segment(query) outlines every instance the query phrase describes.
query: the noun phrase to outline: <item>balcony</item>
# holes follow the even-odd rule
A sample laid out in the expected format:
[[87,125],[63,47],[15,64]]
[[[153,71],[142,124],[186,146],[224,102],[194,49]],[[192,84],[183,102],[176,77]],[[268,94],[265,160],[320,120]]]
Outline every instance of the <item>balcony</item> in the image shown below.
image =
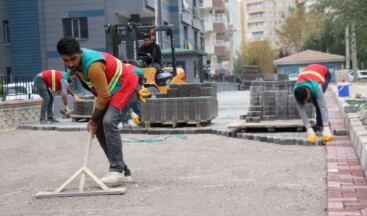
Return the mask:
[[210,45],[206,45],[205,48],[205,52],[209,54],[207,55],[214,55],[215,53],[215,51],[214,46]]
[[201,31],[202,33],[204,30],[204,24],[202,20],[198,18],[193,17],[195,18],[192,20],[192,27],[196,29],[197,30]]
[[189,13],[185,11],[184,10],[181,14],[181,22],[187,24],[187,25],[191,25],[192,24],[193,16]]
[[207,0],[203,1],[201,8],[202,6],[202,8],[215,9],[221,9],[225,7],[225,3],[224,0]]
[[220,14],[220,15],[204,17],[204,21],[205,29],[206,32],[214,31],[218,33],[224,33],[228,31],[227,26],[227,18],[224,14]]
[[215,54],[223,60],[229,60],[230,58],[230,54],[228,46],[225,44],[216,43],[218,44],[216,46],[215,44],[214,50]]

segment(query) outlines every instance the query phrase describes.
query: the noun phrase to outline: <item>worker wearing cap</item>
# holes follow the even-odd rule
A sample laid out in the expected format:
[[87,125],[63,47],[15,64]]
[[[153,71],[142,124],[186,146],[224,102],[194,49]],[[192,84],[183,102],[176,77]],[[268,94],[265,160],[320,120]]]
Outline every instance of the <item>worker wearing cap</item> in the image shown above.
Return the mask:
[[[60,122],[54,118],[54,114],[52,109],[53,107],[54,98],[52,92],[61,92],[62,100],[64,104],[64,112],[70,116],[71,112],[68,106],[67,99],[67,92],[74,97],[74,101],[78,102],[80,99],[76,95],[71,89],[69,85],[72,82],[77,78],[76,72],[66,72],[58,70],[45,70],[35,76],[34,82],[37,89],[38,94],[42,97],[43,100],[41,108],[40,121],[41,124],[49,123],[55,123]],[[47,118],[45,117],[47,112]]]
[[324,95],[330,81],[331,75],[327,69],[327,68],[319,64],[311,64],[306,67],[300,74],[294,87],[294,94],[297,101],[296,105],[300,116],[307,130],[308,138],[308,142],[315,143],[317,139],[315,132],[310,125],[308,117],[306,113],[305,104],[306,103],[312,102],[316,109],[316,130],[322,130],[322,139],[324,144],[327,142],[332,140],[331,132],[329,126],[329,122],[328,111],[326,101]]

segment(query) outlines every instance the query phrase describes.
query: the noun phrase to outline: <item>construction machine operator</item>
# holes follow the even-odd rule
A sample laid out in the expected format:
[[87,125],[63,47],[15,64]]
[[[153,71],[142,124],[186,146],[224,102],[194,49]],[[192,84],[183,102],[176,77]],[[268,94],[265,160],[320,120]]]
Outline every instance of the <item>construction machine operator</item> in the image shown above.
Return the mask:
[[[327,68],[321,65],[317,64],[311,64],[306,67],[300,74],[294,87],[294,93],[297,103],[297,108],[304,125],[307,130],[308,138],[308,142],[315,143],[317,139],[317,135],[314,133],[322,130],[322,139],[324,144],[327,142],[332,140],[331,132],[329,126],[329,122],[328,111],[326,101],[324,95],[330,81],[331,75]],[[315,132],[311,127],[305,108],[305,103],[309,103],[312,102],[316,109],[316,127]]]
[[[68,106],[67,97],[67,92],[74,97],[74,101],[76,102],[80,101],[80,98],[76,96],[76,95],[72,90],[69,85],[71,83],[77,78],[77,72],[66,72],[58,70],[45,70],[35,76],[34,81],[35,86],[39,95],[41,96],[43,100],[41,108],[40,119],[41,124],[51,123],[55,123],[59,122],[54,116],[53,110],[53,106],[54,98],[52,92],[61,92],[61,95],[64,106],[64,110],[67,115],[71,115],[71,111]],[[47,118],[45,117],[47,112]]]
[[139,56],[146,55],[146,57],[145,61],[148,66],[152,66],[160,69],[162,66],[162,60],[161,51],[160,47],[156,43],[152,41],[150,35],[143,35],[144,43],[139,49]]

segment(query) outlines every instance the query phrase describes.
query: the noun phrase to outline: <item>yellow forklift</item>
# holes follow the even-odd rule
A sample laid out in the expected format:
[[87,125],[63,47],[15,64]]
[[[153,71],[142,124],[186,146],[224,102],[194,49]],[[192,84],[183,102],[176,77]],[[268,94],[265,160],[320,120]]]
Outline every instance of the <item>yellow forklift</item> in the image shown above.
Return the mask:
[[[185,71],[181,68],[177,68],[175,56],[175,46],[173,34],[173,26],[138,26],[135,22],[130,22],[125,25],[119,24],[109,24],[105,26],[106,38],[106,45],[107,51],[116,57],[121,59],[121,54],[119,54],[119,45],[124,41],[126,48],[126,54],[124,57],[123,61],[141,68],[144,72],[145,78],[144,86],[148,89],[150,93],[154,95],[157,93],[166,93],[170,84],[182,84],[186,83]],[[171,48],[172,66],[170,67],[163,67],[161,68],[146,64],[147,57],[145,53],[139,53],[139,40],[142,40],[143,36],[149,34],[153,43],[156,43],[157,32],[165,32],[169,39]],[[154,64],[154,56],[151,57],[152,60]]]

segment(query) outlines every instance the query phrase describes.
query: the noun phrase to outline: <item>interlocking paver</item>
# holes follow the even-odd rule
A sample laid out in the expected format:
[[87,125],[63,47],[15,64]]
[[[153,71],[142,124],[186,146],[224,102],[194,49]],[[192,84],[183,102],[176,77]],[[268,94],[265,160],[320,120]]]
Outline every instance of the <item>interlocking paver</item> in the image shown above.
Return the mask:
[[[332,129],[334,126],[334,140],[326,144],[327,160],[328,202],[328,216],[349,215],[367,215],[367,201],[367,185],[363,171],[352,144],[351,137],[346,136],[348,131],[355,138],[357,134],[364,133],[362,130],[361,132],[355,131],[359,128],[361,130],[360,122],[358,119],[355,121],[349,121],[350,130],[345,126],[343,117],[339,111],[333,110],[329,110],[329,115]],[[329,107],[335,107],[337,104],[335,99],[329,90],[326,94],[327,102]]]

